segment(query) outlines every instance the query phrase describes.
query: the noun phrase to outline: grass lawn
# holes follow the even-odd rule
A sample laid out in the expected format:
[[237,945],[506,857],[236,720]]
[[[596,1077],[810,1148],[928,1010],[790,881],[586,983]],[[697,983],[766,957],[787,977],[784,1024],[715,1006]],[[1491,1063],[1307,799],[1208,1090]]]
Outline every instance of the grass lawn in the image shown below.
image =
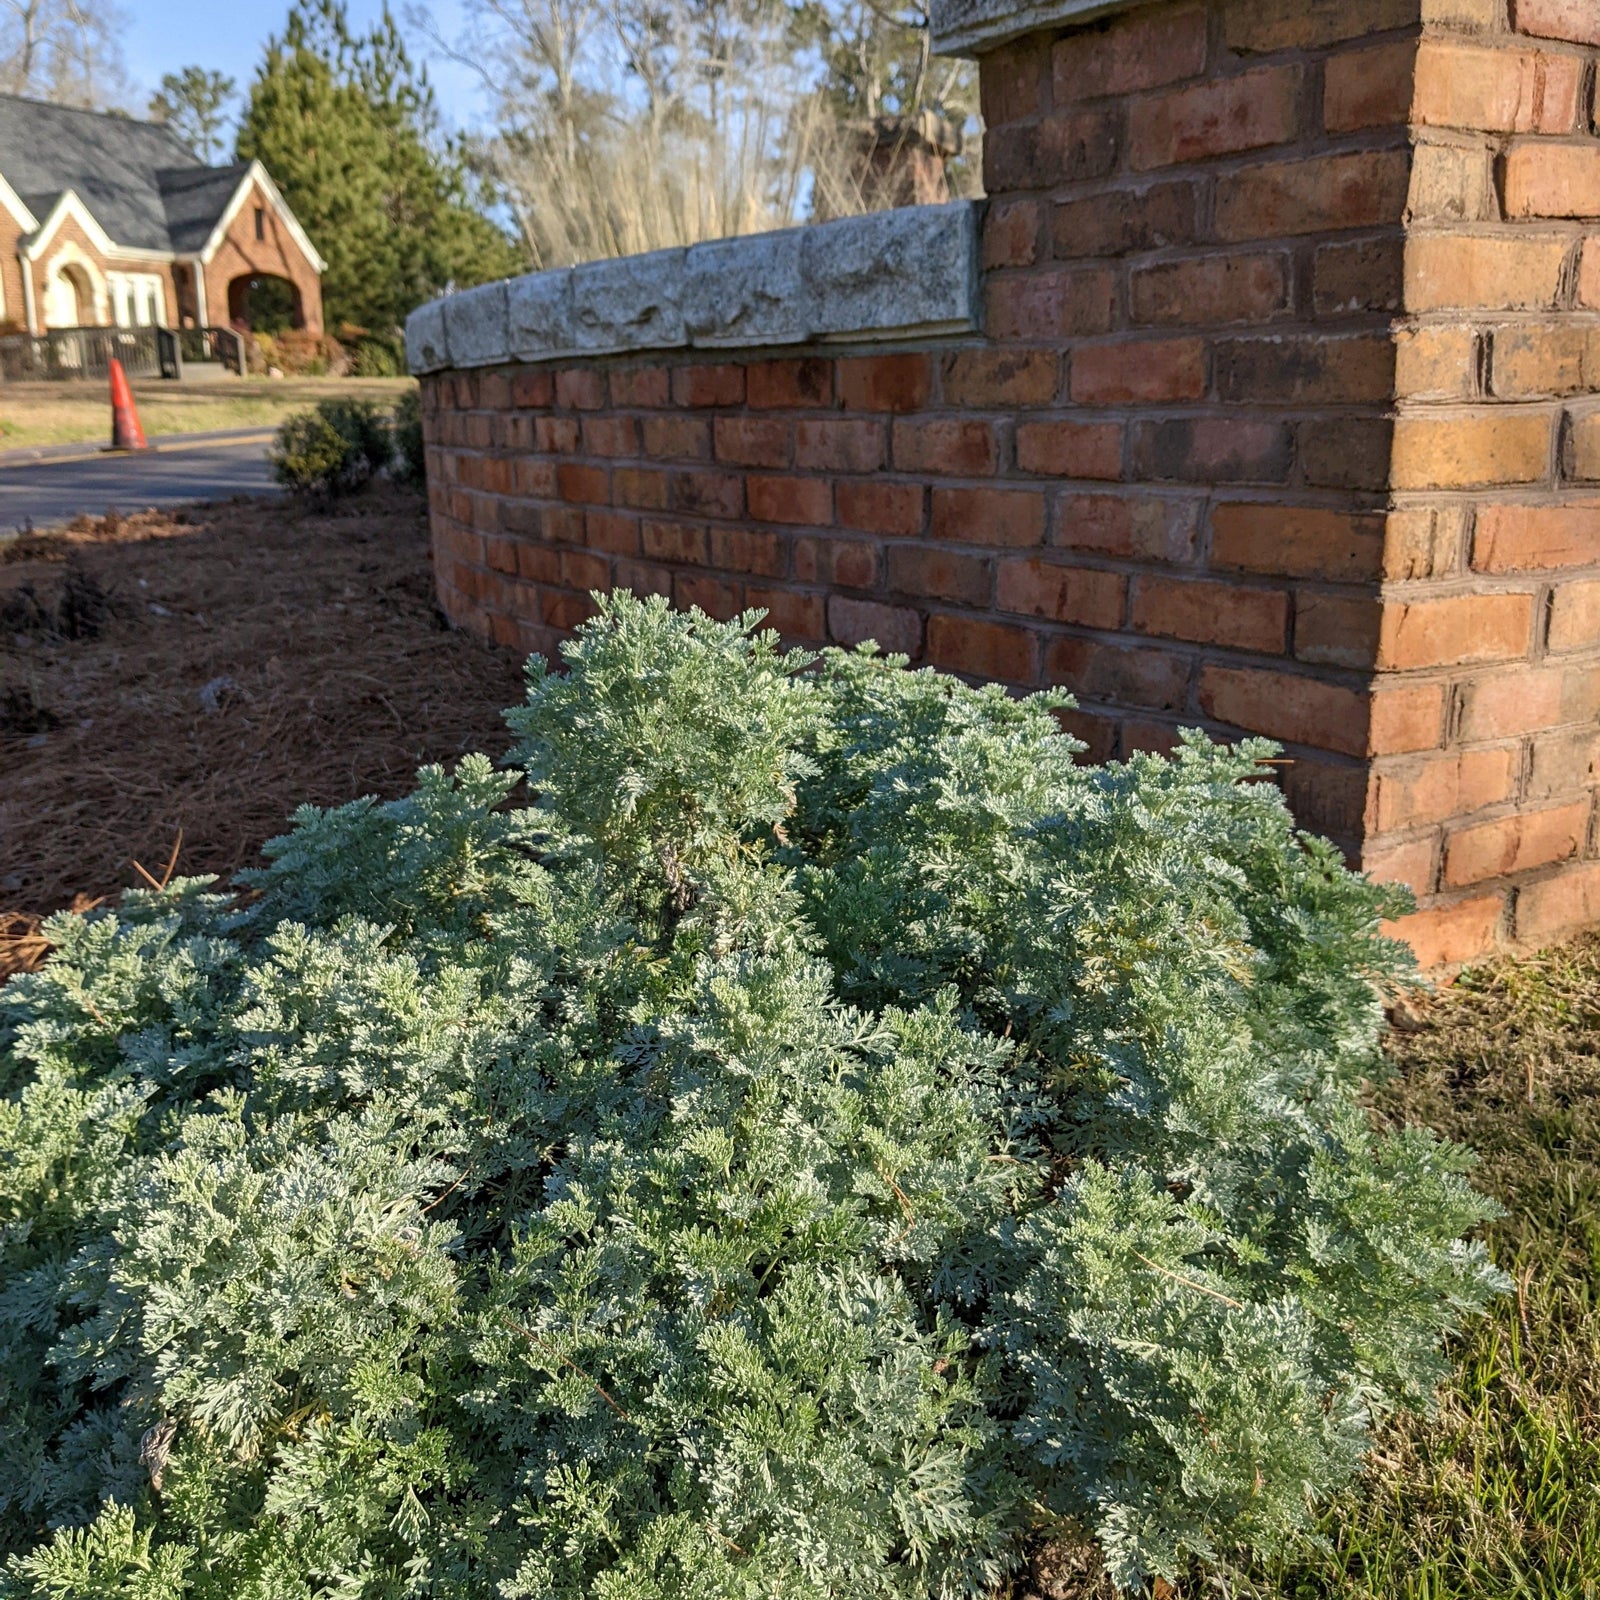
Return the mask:
[[1600,934],[1528,959],[1484,968],[1435,1000],[1418,1027],[1398,1035],[1391,1051],[1400,1074],[1376,1096],[1381,1112],[1425,1124],[1473,1146],[1482,1157],[1477,1182],[1500,1201],[1507,1215],[1487,1231],[1492,1255],[1518,1286],[1455,1351],[1461,1366],[1434,1419],[1405,1418],[1385,1429],[1360,1490],[1324,1520],[1331,1547],[1326,1556],[1259,1573],[1258,1595],[1396,1600],[1600,1600]]
[[[391,403],[413,385],[412,379],[290,378],[275,380],[253,377],[219,382],[190,384],[152,379],[133,383],[135,400],[146,436],[254,426],[274,427],[289,414],[328,396],[362,396]],[[77,442],[101,442],[109,436],[110,414],[108,387],[99,381],[0,384],[0,449]]]

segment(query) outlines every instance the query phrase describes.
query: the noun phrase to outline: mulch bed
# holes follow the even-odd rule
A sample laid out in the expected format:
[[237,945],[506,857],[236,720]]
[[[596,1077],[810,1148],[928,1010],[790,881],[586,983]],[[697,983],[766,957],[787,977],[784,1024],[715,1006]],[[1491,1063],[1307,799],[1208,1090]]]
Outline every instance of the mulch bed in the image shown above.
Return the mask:
[[43,959],[39,916],[167,873],[230,875],[252,861],[298,803],[335,804],[367,793],[389,798],[410,788],[416,767],[480,749],[498,756],[510,742],[499,712],[521,697],[521,664],[514,654],[449,629],[435,606],[424,501],[416,492],[381,486],[319,513],[279,502],[243,501],[79,522],[67,530],[0,543],[0,976]]

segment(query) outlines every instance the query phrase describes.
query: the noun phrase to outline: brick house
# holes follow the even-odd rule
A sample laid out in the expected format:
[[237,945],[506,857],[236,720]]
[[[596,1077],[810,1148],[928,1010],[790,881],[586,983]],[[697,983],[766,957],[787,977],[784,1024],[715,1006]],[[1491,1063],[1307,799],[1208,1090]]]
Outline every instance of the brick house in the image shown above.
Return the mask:
[[0,94],[0,327],[38,334],[54,328],[161,325],[170,328],[251,325],[251,292],[270,280],[287,287],[277,298],[292,305],[295,326],[322,331],[320,276],[325,264],[262,166],[256,162],[208,168],[166,126]]

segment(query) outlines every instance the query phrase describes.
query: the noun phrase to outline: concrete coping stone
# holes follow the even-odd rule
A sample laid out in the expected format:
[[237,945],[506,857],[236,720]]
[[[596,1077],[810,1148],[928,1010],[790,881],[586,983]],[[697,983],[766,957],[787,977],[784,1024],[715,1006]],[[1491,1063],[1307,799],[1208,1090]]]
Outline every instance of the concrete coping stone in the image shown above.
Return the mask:
[[1149,0],[930,0],[931,49],[941,55],[977,57],[1031,32],[1086,23],[1131,9]]
[[981,201],[905,208],[536,273],[456,292],[421,306],[406,321],[407,361],[412,372],[680,349],[739,349],[838,341],[887,342],[971,331],[979,326],[978,226]]

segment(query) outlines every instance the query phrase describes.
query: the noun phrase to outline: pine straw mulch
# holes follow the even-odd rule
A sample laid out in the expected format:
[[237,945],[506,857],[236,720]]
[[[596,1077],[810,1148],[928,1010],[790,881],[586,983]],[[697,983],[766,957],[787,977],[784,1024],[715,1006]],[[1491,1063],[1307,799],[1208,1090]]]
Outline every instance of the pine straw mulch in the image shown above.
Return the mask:
[[434,603],[425,504],[416,492],[383,485],[327,511],[310,512],[280,501],[244,501],[77,522],[68,529],[0,543],[0,974],[37,965],[48,949],[38,934],[40,916],[170,872],[229,876],[252,860],[301,802],[335,804],[370,792],[388,798],[409,788],[416,767],[479,748],[498,755],[510,741],[499,712],[521,697],[521,664],[514,654],[447,628]]

